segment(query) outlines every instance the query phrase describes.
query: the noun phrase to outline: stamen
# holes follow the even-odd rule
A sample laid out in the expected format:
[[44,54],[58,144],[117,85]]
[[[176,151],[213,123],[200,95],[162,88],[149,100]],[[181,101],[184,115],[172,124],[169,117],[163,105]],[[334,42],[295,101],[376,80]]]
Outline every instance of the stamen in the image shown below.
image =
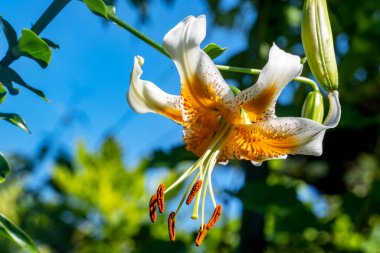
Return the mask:
[[171,212],[168,219],[168,227],[169,237],[171,241],[175,241],[175,221],[176,223],[175,215],[176,213],[175,212]]
[[209,230],[215,225],[222,213],[222,206],[219,204],[214,210],[213,214],[206,227],[207,227],[207,230]]
[[200,228],[197,235],[195,242],[196,246],[200,246],[202,243],[207,233],[207,230],[206,225],[202,225],[204,226]]
[[149,205],[150,218],[153,224],[154,222],[155,224],[157,217],[156,213],[157,199],[157,195],[155,194],[153,194],[150,200]]
[[157,190],[157,200],[158,208],[160,213],[163,213],[165,209],[164,194],[165,186],[164,184],[160,184]]
[[190,195],[189,193],[188,197],[186,201],[186,204],[189,205],[192,201],[193,199],[200,189],[202,185],[202,180],[198,180],[194,185],[192,189],[191,190]]

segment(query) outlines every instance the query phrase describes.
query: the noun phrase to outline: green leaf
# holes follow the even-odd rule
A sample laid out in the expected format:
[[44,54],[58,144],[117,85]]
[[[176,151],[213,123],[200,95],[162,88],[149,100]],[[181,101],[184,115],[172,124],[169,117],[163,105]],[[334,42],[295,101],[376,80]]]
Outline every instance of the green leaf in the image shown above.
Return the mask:
[[218,45],[214,43],[209,43],[211,44],[206,45],[206,47],[202,50],[207,53],[211,59],[214,59],[219,56],[226,51],[227,48],[223,48]]
[[29,133],[31,133],[31,132],[27,126],[25,122],[18,114],[10,113],[0,113],[0,119],[3,119],[7,121],[12,124],[16,125],[17,126],[23,130]]
[[39,251],[34,243],[26,233],[24,232],[2,214],[0,214],[0,229],[2,233],[2,234],[6,235],[9,239],[11,239],[17,244],[25,250],[29,252],[36,253],[40,252]]
[[60,47],[59,45],[50,40],[46,38],[42,38],[42,40],[43,40],[47,43],[49,47],[55,49],[59,49]]
[[1,71],[0,73],[0,80],[3,84],[8,90],[11,95],[18,95],[19,93],[19,89],[14,87],[13,83],[11,81],[2,79],[4,77],[2,76],[1,75]]
[[97,15],[105,18],[108,19],[108,11],[106,4],[101,0],[83,0],[83,3],[87,5],[87,6],[93,13]]
[[8,42],[9,48],[12,48],[17,45],[17,36],[16,32],[13,28],[6,20],[1,17],[0,18],[1,25],[5,35]]
[[6,175],[10,172],[10,168],[8,163],[7,161],[1,152],[0,153],[0,183],[4,182],[5,180]]
[[[18,83],[20,85],[28,89],[42,98],[46,101],[49,102],[49,100],[42,91],[33,87],[26,83],[16,71],[9,67],[7,67],[0,70],[0,82],[3,82],[5,86],[9,89],[11,88],[15,89],[12,84],[12,82]],[[10,91],[11,94],[14,95],[18,94],[18,89],[17,92],[14,94]],[[11,83],[11,85],[8,84]]]
[[35,60],[42,68],[46,68],[50,61],[52,56],[52,52],[48,44],[32,31],[28,29],[23,29],[22,34],[19,40],[17,54],[28,57]]
[[4,99],[5,101],[6,94],[6,90],[3,84],[0,82],[0,104],[3,103]]

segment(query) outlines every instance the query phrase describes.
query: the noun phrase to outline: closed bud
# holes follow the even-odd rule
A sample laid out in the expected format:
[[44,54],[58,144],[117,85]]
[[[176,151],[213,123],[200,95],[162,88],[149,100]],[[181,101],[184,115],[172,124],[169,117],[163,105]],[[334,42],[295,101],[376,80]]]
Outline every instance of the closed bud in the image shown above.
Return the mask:
[[326,0],[305,0],[303,11],[301,29],[302,41],[305,51],[308,63],[313,74],[324,89],[330,92],[334,91],[338,89],[338,75],[333,42],[333,37],[329,18],[327,8]]
[[323,95],[318,91],[311,91],[313,92],[309,92],[308,96],[307,96],[302,108],[302,117],[306,118],[311,119],[317,122],[322,123],[324,114]]

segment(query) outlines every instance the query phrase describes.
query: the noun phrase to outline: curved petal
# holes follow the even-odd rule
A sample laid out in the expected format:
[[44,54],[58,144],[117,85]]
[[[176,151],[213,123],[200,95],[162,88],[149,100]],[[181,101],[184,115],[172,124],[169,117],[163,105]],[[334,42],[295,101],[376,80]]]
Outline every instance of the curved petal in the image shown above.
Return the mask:
[[206,33],[206,17],[202,15],[196,18],[192,16],[186,18],[178,24],[165,35],[163,42],[163,47],[173,60],[179,72],[181,80],[182,88],[181,95],[189,102],[184,104],[185,114],[187,116],[187,108],[196,108],[197,111],[204,111],[208,112],[212,111],[216,114],[222,115],[227,119],[239,115],[239,110],[233,102],[235,96],[210,58],[200,47],[200,43],[204,40]]
[[285,86],[292,80],[301,74],[303,66],[300,62],[300,57],[287,53],[279,48],[274,43],[270,50],[268,62],[263,69],[256,84],[238,94],[235,99],[237,105],[247,113],[249,119],[253,122],[269,118],[274,116],[274,108],[278,97]]
[[237,125],[233,126],[225,146],[224,155],[227,157],[224,159],[234,159],[232,158],[251,160],[257,162],[261,162],[269,159],[278,158],[283,158],[284,155],[293,154],[313,155],[318,156],[322,154],[322,142],[326,130],[335,127],[339,123],[341,111],[338,95],[339,92],[329,93],[330,111],[326,120],[326,125],[319,124],[315,121],[309,119],[294,117],[288,117],[272,118],[254,123],[249,125]]
[[134,59],[134,66],[131,74],[130,83],[130,88],[127,94],[127,99],[128,103],[135,112],[142,113],[146,113],[151,112],[160,114],[165,116],[169,118],[178,123],[182,124],[183,120],[182,121],[181,97],[168,94],[163,91],[150,81],[142,80],[140,78],[143,72],[141,66],[143,65],[144,59],[138,55]]

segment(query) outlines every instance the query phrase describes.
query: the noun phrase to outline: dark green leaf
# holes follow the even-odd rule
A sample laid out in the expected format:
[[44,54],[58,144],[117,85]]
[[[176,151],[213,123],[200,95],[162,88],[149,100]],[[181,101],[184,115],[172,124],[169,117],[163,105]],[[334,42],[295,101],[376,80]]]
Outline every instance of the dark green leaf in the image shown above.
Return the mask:
[[0,113],[0,119],[3,119],[7,121],[12,124],[16,125],[17,126],[25,131],[29,132],[27,133],[31,133],[31,132],[27,126],[25,122],[18,114],[10,113]]
[[[50,101],[48,99],[42,91],[33,87],[26,83],[16,71],[9,67],[7,67],[0,70],[0,82],[3,82],[8,89],[9,91],[9,87],[6,85],[13,82],[17,83],[22,86],[28,89],[34,93],[41,97],[46,101]],[[12,89],[13,87],[14,89],[13,85],[10,85]],[[10,92],[13,96],[14,94],[11,93],[11,90]],[[18,94],[18,89],[17,92],[16,94]]]
[[48,65],[50,61],[52,56],[52,52],[50,48],[47,43],[43,40],[36,34],[32,31],[28,29],[23,29],[22,32],[18,45],[18,54],[24,56],[34,59],[40,66],[44,68]]
[[50,47],[54,49],[59,49],[60,47],[59,45],[48,39],[44,38],[41,39],[44,40],[48,45]]
[[211,59],[214,59],[222,54],[228,48],[223,48],[218,45],[214,43],[209,43],[211,44],[206,45],[206,47],[202,50],[207,53]]
[[12,48],[17,45],[17,35],[15,31],[11,25],[4,19],[1,17],[0,16],[1,25],[5,35],[8,42],[9,48]]
[[7,161],[1,152],[0,153],[0,183],[4,182],[5,180],[6,175],[10,172],[10,168],[8,163]]
[[0,215],[0,227],[2,231],[1,232],[11,239],[17,244],[25,250],[29,252],[36,253],[40,252],[39,251],[34,243],[25,232],[24,232],[3,215],[1,213]]
[[108,17],[107,11],[107,7],[105,3],[101,0],[83,0],[84,4],[86,4],[89,9],[95,14],[105,18],[107,19]]
[[6,90],[3,84],[0,82],[0,104],[5,100],[6,94]]
[[2,75],[1,77],[1,71],[0,74],[0,80],[3,84],[8,90],[11,95],[18,95],[19,93],[19,89],[14,87],[13,83],[12,82],[8,80],[4,80],[3,77]]

